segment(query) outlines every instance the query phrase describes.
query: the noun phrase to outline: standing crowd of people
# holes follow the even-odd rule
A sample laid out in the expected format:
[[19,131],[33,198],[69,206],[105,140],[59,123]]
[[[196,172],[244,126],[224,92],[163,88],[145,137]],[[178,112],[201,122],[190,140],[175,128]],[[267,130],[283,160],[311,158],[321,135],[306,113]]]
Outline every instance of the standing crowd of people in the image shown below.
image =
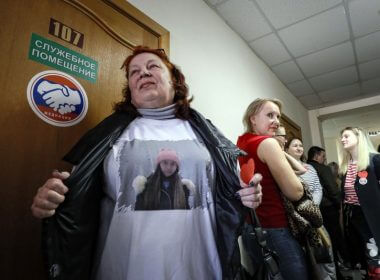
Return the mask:
[[[281,126],[282,103],[276,99],[257,98],[247,107],[243,119],[245,130],[234,145],[208,120],[190,106],[191,100],[183,72],[173,64],[162,50],[137,46],[124,63],[127,83],[123,91],[123,100],[115,105],[113,113],[94,128],[87,132],[63,159],[74,166],[70,173],[57,171],[38,189],[31,207],[34,216],[43,220],[42,247],[49,279],[110,279],[121,280],[132,279],[281,279],[285,280],[330,279],[345,279],[340,270],[341,266],[355,267],[359,265],[364,270],[366,279],[380,279],[380,259],[377,245],[380,241],[380,202],[380,154],[374,150],[365,132],[361,128],[347,127],[341,131],[339,142],[339,164],[333,163],[326,165],[326,154],[323,148],[315,146],[309,148],[306,161],[302,139],[287,137],[285,128]],[[252,269],[248,273],[241,264],[238,236],[252,239],[258,246],[244,248],[250,258],[256,258]],[[289,210],[284,201],[291,204],[303,220],[306,229],[301,241],[290,225]],[[244,182],[238,173],[253,158],[255,169],[249,182]],[[311,218],[320,216],[324,224],[314,228]],[[310,205],[313,212],[307,217],[308,210],[302,205]],[[317,241],[311,240],[312,232],[317,234]]]

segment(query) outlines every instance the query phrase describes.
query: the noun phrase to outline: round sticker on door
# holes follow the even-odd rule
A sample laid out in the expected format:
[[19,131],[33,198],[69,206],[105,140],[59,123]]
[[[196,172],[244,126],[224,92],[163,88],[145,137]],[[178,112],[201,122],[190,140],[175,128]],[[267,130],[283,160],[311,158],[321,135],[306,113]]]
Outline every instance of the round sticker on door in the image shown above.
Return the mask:
[[36,74],[29,82],[27,89],[27,96],[29,104],[34,112],[44,121],[52,125],[63,127],[71,126],[80,122],[86,115],[88,107],[88,101],[85,91],[76,79],[62,72],[53,70],[48,70]]

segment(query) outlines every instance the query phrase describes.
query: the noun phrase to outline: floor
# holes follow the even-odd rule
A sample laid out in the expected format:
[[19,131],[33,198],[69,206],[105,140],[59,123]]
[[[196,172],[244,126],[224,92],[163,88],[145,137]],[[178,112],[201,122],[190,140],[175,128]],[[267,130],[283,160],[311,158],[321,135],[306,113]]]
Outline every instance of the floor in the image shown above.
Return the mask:
[[360,270],[341,270],[342,275],[346,277],[351,277],[352,280],[361,280],[363,279],[362,274]]

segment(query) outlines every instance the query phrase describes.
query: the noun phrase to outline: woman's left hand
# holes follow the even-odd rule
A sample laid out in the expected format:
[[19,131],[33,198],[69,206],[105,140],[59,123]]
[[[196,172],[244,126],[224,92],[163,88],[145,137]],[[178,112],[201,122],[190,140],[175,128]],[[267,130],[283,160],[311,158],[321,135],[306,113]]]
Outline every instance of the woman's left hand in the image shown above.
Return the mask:
[[262,198],[262,188],[260,184],[260,182],[262,179],[262,175],[258,173],[256,174],[255,174],[251,180],[249,185],[245,184],[244,182],[240,180],[240,184],[242,188],[236,193],[237,195],[241,200],[244,206],[255,209],[261,204]]

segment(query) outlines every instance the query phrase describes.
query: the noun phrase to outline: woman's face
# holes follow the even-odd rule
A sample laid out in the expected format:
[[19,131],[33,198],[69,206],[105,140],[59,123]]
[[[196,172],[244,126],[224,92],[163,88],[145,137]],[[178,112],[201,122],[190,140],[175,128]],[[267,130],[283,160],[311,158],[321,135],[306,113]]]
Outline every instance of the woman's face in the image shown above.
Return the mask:
[[298,139],[295,139],[290,142],[292,143],[290,143],[287,151],[290,155],[299,160],[302,157],[304,150],[302,142]]
[[251,124],[254,132],[259,135],[265,135],[274,136],[277,129],[279,125],[279,119],[281,115],[279,107],[273,102],[267,101],[262,107],[260,111],[256,114],[250,117]]
[[160,166],[161,170],[166,177],[169,177],[174,174],[177,169],[177,163],[175,161],[169,160],[163,160],[160,162]]
[[351,151],[356,147],[358,143],[358,139],[357,137],[352,130],[344,130],[341,137],[341,142],[343,146],[343,148],[347,151]]
[[130,62],[128,80],[131,93],[132,104],[137,108],[143,108],[148,109],[157,108],[161,108],[172,104],[174,97],[174,90],[172,84],[171,75],[167,67],[157,55],[150,53],[141,53],[133,58]]

